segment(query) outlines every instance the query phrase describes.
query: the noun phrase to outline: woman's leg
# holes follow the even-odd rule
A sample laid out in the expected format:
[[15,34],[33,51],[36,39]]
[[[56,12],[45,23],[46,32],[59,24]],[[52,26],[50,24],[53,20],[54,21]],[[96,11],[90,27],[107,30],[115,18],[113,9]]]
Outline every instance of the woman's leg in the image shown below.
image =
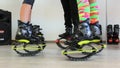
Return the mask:
[[70,13],[72,20],[72,22],[74,27],[73,32],[77,32],[76,31],[78,27],[77,27],[79,22],[79,18],[78,11],[77,1],[75,0],[69,0],[70,4],[71,14]]
[[90,18],[89,20],[90,16],[90,8],[89,1],[87,0],[77,0],[78,8],[79,19],[79,23],[78,27],[80,34],[81,32],[81,37],[83,37],[83,39],[90,39],[92,34],[91,31],[89,24]]
[[15,39],[19,40],[20,39],[27,39],[31,38],[32,34],[32,29],[30,28],[32,28],[31,24],[29,24],[30,19],[31,17],[31,13],[34,2],[34,0],[24,0],[20,11],[20,20],[18,20],[18,28]]
[[93,33],[94,39],[97,39],[95,38],[100,39],[102,38],[100,37],[102,33],[101,28],[101,26],[99,24],[99,17],[98,4],[96,1],[97,0],[89,0],[90,4],[90,19],[91,29]]
[[61,37],[66,37],[72,34],[72,27],[71,14],[70,4],[70,0],[61,0],[62,7],[63,7],[64,14],[64,18],[65,24],[64,22],[65,28],[65,33],[58,35]]
[[97,0],[89,0],[90,4],[90,24],[94,24],[98,23],[99,19],[98,4],[96,1]]
[[78,6],[79,18],[79,22],[82,23],[82,22],[87,20],[88,18],[89,20],[90,14],[90,8],[88,0],[77,0]]
[[31,15],[33,4],[34,4],[34,0],[24,0],[20,11],[20,21],[27,23],[28,22],[31,20]]
[[65,27],[69,27],[72,28],[71,15],[70,11],[71,13],[69,1],[71,0],[61,0],[61,3],[63,8],[64,14],[65,26]]

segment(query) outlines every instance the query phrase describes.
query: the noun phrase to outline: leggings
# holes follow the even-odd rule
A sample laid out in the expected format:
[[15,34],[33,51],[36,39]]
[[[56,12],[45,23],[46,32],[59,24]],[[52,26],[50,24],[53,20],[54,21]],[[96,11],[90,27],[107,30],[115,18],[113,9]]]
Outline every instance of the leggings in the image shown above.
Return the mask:
[[61,0],[62,5],[64,12],[65,25],[64,23],[65,27],[69,27],[72,28],[72,24],[75,26],[77,26],[77,24],[79,21],[78,17],[79,19],[78,15],[78,11],[77,4],[76,0]]

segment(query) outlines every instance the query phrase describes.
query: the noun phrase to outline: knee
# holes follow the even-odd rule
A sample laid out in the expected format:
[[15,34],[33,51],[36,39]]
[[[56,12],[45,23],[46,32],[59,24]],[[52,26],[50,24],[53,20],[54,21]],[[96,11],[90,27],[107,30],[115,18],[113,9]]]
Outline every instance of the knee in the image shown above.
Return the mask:
[[23,3],[28,4],[33,6],[35,0],[24,0]]

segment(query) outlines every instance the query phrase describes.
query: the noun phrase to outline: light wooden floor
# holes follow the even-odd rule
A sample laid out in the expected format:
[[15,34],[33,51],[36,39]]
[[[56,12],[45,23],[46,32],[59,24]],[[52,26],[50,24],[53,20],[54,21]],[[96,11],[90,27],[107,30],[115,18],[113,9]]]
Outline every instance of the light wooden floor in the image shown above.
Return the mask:
[[117,45],[108,45],[108,47],[100,53],[90,58],[89,60],[85,61],[68,61],[66,57],[63,55],[61,55],[61,50],[57,47],[55,43],[47,43],[47,46],[44,51],[37,55],[38,56],[28,57],[22,57],[17,55],[14,51],[10,49],[10,46],[0,46],[0,68],[120,68],[120,44],[119,46]]

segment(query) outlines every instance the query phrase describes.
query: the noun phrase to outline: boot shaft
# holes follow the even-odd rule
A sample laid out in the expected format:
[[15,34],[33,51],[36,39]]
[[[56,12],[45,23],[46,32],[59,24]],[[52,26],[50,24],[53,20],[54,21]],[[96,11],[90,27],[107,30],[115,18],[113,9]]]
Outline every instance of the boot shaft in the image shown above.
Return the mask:
[[80,41],[81,40],[92,39],[92,34],[89,23],[89,19],[86,20],[78,24],[78,25],[75,29],[74,27],[75,30],[73,38],[75,40],[76,39]]
[[25,22],[18,21],[18,27],[16,37],[16,39],[21,38],[30,38],[32,35],[32,25],[28,23],[23,23]]
[[113,29],[112,25],[108,25],[107,28],[107,34],[108,34],[112,35],[113,33]]
[[71,36],[72,32],[72,28],[68,27],[65,29],[65,33],[70,34]]
[[89,19],[85,20],[87,21],[84,21],[78,25],[78,32],[84,37],[88,38],[92,36],[92,33],[90,28]]
[[102,34],[102,29],[100,24],[98,23],[94,24],[91,24],[90,27],[94,38],[97,37],[95,38],[100,38],[100,37]]
[[114,26],[114,33],[118,35],[119,35],[119,25],[117,24],[115,25]]
[[32,34],[36,36],[39,35],[44,35],[39,31],[42,30],[39,25],[33,25],[32,28]]
[[73,32],[72,33],[72,28],[68,27],[66,27],[65,32],[65,33],[59,35],[59,37],[65,38],[71,36]]

